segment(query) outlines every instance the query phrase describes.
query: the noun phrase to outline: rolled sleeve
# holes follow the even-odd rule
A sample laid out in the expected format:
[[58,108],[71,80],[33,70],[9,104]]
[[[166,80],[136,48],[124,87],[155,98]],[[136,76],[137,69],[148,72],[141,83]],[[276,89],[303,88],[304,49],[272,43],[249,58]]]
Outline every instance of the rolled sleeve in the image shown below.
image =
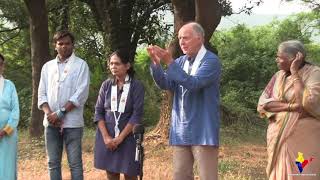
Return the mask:
[[83,62],[79,76],[77,80],[77,87],[76,91],[69,99],[76,107],[83,106],[88,98],[89,90],[90,79],[89,70],[88,66],[86,62]]
[[169,81],[166,74],[161,66],[162,65],[156,64],[151,63],[150,67],[150,71],[152,76],[155,83],[160,89],[167,90],[173,90],[174,84],[174,82]]
[[47,76],[45,72],[46,72],[46,65],[44,65],[41,72],[41,76],[38,89],[38,109],[41,110],[41,105],[47,102],[48,102],[46,90],[47,88],[46,83],[47,85]]
[[143,115],[144,97],[144,95],[145,91],[143,86],[140,82],[138,83],[137,83],[135,88],[134,89],[132,93],[133,99],[133,112],[128,122],[129,123],[135,125],[135,124],[139,124],[141,122]]

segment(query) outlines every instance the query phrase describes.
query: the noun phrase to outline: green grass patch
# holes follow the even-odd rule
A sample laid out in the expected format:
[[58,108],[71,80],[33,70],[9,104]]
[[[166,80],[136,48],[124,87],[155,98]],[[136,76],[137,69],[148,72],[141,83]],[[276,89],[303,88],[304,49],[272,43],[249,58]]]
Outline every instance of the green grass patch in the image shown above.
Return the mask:
[[265,144],[266,142],[266,134],[267,124],[259,125],[259,126],[247,124],[236,123],[229,126],[225,126],[221,128],[220,133],[220,143],[221,145],[234,146],[240,145],[244,143],[261,144]]

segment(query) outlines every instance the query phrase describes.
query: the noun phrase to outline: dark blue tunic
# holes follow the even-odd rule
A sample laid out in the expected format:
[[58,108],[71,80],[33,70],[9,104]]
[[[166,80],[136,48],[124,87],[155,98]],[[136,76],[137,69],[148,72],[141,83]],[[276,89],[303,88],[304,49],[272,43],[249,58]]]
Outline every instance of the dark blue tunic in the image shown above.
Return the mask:
[[[135,161],[135,141],[132,133],[130,133],[118,147],[115,151],[110,151],[104,143],[100,130],[97,128],[96,134],[96,138],[94,154],[94,165],[96,168],[106,170],[117,173],[122,173],[126,174],[130,176],[135,176],[139,175],[139,163]],[[124,113],[123,112],[121,116],[119,122],[119,128],[121,132],[124,129],[127,123],[136,124],[140,123],[142,119],[143,114],[144,94],[144,88],[141,82],[137,80],[133,79],[131,83]],[[96,122],[102,119],[106,121],[106,127],[110,136],[114,137],[114,131],[115,121],[113,113],[111,110],[111,88],[113,84],[114,80],[112,79],[108,79],[102,83],[99,93],[95,108],[95,117],[94,121]],[[121,94],[118,90],[118,102],[121,96]],[[115,114],[118,116],[118,112]]]

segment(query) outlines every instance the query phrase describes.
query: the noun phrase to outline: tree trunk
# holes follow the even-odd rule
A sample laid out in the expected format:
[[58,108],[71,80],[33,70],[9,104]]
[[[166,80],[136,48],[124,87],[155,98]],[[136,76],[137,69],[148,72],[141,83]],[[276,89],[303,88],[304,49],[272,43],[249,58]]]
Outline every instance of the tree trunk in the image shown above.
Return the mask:
[[59,31],[60,30],[68,30],[69,28],[69,13],[70,1],[72,0],[62,0],[62,6],[61,19],[61,23]]
[[212,51],[216,53],[216,49],[213,48],[209,42],[210,39],[217,26],[219,25],[222,15],[222,10],[220,5],[218,1],[216,0],[172,0],[172,2],[174,9],[174,31],[175,37],[170,44],[170,50],[175,58],[181,55],[182,53],[180,49],[178,40],[177,35],[180,28],[186,23],[191,21],[195,21],[202,25],[204,29],[205,33],[205,47]]
[[157,138],[164,139],[162,140],[168,139],[169,135],[169,125],[170,121],[169,120],[171,116],[171,111],[172,103],[171,105],[172,99],[172,93],[169,91],[163,91],[161,94],[162,101],[161,102],[160,118],[156,126],[150,133],[148,136],[148,137]]
[[199,23],[204,28],[205,34],[205,44],[206,48],[216,53],[217,53],[217,50],[211,46],[210,42],[209,42],[215,30],[219,24],[221,20],[222,15],[222,11],[221,6],[217,0],[195,0],[195,21]]
[[[195,5],[193,0],[172,0],[172,4],[174,9],[174,39],[170,42],[169,49],[174,58],[178,57],[183,54],[182,53],[177,36],[179,29],[186,23],[192,21],[194,21],[195,15],[194,10]],[[169,135],[169,128],[171,115],[172,103],[172,98],[173,94],[169,91],[164,91],[161,93],[162,101],[161,99],[160,114],[160,118],[156,126],[150,134],[150,136],[159,138],[163,140],[168,139]]]
[[150,19],[151,15],[155,12],[155,10],[168,3],[169,3],[169,0],[154,0],[150,1],[144,0],[123,0],[119,1],[101,0],[80,0],[83,2],[87,3],[92,11],[96,21],[99,29],[102,33],[107,56],[113,51],[120,48],[127,48],[130,50],[129,59],[134,61],[135,54],[139,40],[143,39],[142,35],[145,31],[146,25],[151,22]]
[[[173,56],[175,58],[183,54],[180,48],[179,43],[177,36],[179,29],[185,24],[191,21],[195,21],[202,25],[204,29],[205,33],[205,44],[206,48],[216,53],[216,50],[210,45],[209,41],[213,33],[220,22],[222,14],[220,5],[217,0],[171,0],[174,8],[174,30],[175,38],[170,42],[169,49]],[[162,99],[160,117],[159,121],[156,127],[152,132],[151,135],[155,134],[161,138],[159,139],[164,139],[168,137],[168,133],[170,121],[171,109],[172,109],[171,104],[172,94],[167,92],[162,94]]]
[[172,0],[172,4],[174,9],[174,38],[171,42],[169,47],[170,51],[174,57],[175,58],[180,57],[178,56],[182,55],[182,52],[179,45],[178,37],[178,32],[181,27],[186,23],[192,21],[194,21],[195,17],[195,5],[194,0]]
[[29,130],[30,135],[33,137],[40,137],[43,133],[42,123],[43,117],[43,112],[37,108],[38,94],[37,95],[39,82],[40,81],[41,69],[43,65],[50,57],[49,52],[49,40],[48,23],[48,19],[46,5],[46,0],[24,0],[27,7],[29,13],[30,29],[31,50],[32,72],[32,101],[31,116],[31,120]]

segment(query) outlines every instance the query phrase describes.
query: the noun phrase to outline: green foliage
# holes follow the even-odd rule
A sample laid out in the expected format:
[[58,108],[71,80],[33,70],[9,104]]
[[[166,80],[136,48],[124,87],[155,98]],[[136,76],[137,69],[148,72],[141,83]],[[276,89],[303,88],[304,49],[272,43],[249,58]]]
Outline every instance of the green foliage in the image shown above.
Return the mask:
[[30,53],[29,34],[28,29],[19,30],[9,31],[5,33],[0,33],[0,41],[4,39],[8,39],[12,34],[16,33],[16,35],[12,38],[1,45],[0,46],[0,53],[4,55],[6,61],[6,65],[4,74],[5,78],[11,80],[15,85],[18,93],[20,109],[20,118],[19,127],[27,127],[29,123],[31,110],[30,109],[31,105],[32,93],[31,65],[30,58]]
[[[20,114],[19,127],[26,128],[28,127],[29,123],[30,119],[31,121],[30,111],[32,96],[32,89],[30,88],[23,88],[19,87],[19,89],[17,88],[18,93],[19,101]],[[17,85],[20,85],[16,83],[14,83]]]
[[319,66],[320,64],[320,45],[316,43],[309,43],[311,44],[307,44],[306,47],[308,50],[309,54],[307,56],[308,61],[310,61]]
[[[172,11],[172,9],[171,4],[166,4],[157,9],[151,10],[154,12],[149,16],[151,17],[146,20],[145,26],[141,30],[140,41],[139,39],[138,44],[144,44],[142,43],[153,44],[158,44],[160,40],[160,42],[164,42],[171,38],[169,33],[171,25],[164,23],[166,13],[168,13],[168,11]],[[136,9],[138,13],[137,12],[138,15],[137,20],[139,20],[139,16],[143,16],[143,14],[146,14],[146,7],[151,8],[152,8],[152,2],[149,0],[140,0],[141,4],[137,6],[138,8]],[[136,26],[141,26],[138,24],[136,24]],[[139,4],[138,2],[137,0],[137,4]],[[132,23],[136,23],[138,22],[134,22]]]
[[137,74],[136,75],[139,80],[141,80],[144,85],[145,89],[145,94],[144,113],[144,117],[143,122],[146,126],[155,125],[157,122],[159,118],[161,100],[160,93],[160,89],[156,87],[150,74],[149,66],[150,64],[150,59],[147,53],[146,49],[143,49],[138,51],[136,56],[135,59],[135,67],[134,65]]
[[24,28],[28,26],[28,17],[26,8],[24,5],[24,4],[23,0],[13,0],[9,1],[5,0],[0,0],[0,27],[1,31],[3,29],[3,25],[8,29],[12,29],[10,28],[15,27]]
[[70,31],[74,33],[76,38],[76,54],[80,57],[87,61],[90,71],[90,87],[89,94],[87,102],[85,106],[84,117],[86,126],[90,127],[94,126],[93,120],[94,114],[94,109],[100,87],[103,81],[107,79],[108,72],[106,66],[106,58],[105,56],[106,52],[106,48],[103,43],[102,36],[99,32],[97,25],[91,12],[87,5],[78,1],[71,1],[69,15],[70,13],[70,18],[69,27]]
[[[219,52],[219,56],[222,62],[223,70],[221,82],[221,98],[224,111],[231,113],[233,116],[233,122],[235,118],[242,121],[246,119],[255,119],[256,106],[259,96],[271,77],[277,70],[275,59],[278,44],[283,41],[293,39],[297,39],[301,41],[305,44],[310,57],[316,59],[319,57],[319,45],[311,41],[313,31],[310,29],[306,30],[305,25],[316,19],[314,14],[300,14],[281,21],[275,21],[268,25],[253,28],[249,28],[244,25],[239,25],[225,32],[217,32],[211,40],[211,42],[215,44]],[[317,59],[312,62],[319,62]],[[224,120],[230,120],[225,118]]]
[[[260,94],[272,75],[277,69],[274,61],[277,47],[281,41],[289,39],[298,39],[304,42],[309,53],[308,57],[311,62],[320,63],[320,45],[313,42],[312,38],[319,34],[319,12],[314,12],[293,16],[283,21],[277,21],[265,26],[250,28],[240,25],[228,31],[222,32],[216,32],[212,40],[217,48],[223,65],[223,70],[221,84],[221,97],[223,106],[231,119],[250,119],[254,118],[257,100]],[[32,81],[30,54],[30,41],[27,12],[23,0],[6,1],[0,0],[0,51],[6,58],[6,69],[5,76],[15,83],[19,95],[21,114],[20,126],[25,127],[29,124],[31,103]],[[87,4],[82,1],[68,1],[68,26],[70,31],[74,33],[76,40],[76,54],[88,62],[91,78],[89,97],[85,107],[85,126],[93,126],[92,120],[94,111],[94,107],[101,84],[109,76],[105,61],[110,50],[110,46],[107,42],[105,35],[101,30],[101,24],[97,24],[94,14]],[[135,57],[136,77],[143,82],[146,90],[144,124],[149,125],[155,124],[159,118],[160,98],[160,91],[154,84],[149,71],[149,58],[144,47],[140,46]],[[171,6],[165,5],[152,11],[149,21],[154,23],[144,25],[138,44],[150,43],[159,44],[163,47],[171,37],[167,27],[162,24],[164,10],[171,10]],[[66,8],[63,0],[47,0],[48,9],[50,40],[55,31],[61,29],[61,23],[64,17],[62,10]],[[144,6],[140,6],[133,10],[138,13],[143,11]],[[132,17],[137,19],[141,13]],[[53,46],[51,46],[53,56]]]
[[101,71],[103,70],[100,68],[96,68],[93,70],[91,70],[90,75],[90,86],[88,99],[85,105],[84,113],[85,125],[88,127],[93,127],[94,125],[93,121],[95,109],[94,109],[99,91],[102,83],[106,78],[105,76],[102,76],[106,73]]

